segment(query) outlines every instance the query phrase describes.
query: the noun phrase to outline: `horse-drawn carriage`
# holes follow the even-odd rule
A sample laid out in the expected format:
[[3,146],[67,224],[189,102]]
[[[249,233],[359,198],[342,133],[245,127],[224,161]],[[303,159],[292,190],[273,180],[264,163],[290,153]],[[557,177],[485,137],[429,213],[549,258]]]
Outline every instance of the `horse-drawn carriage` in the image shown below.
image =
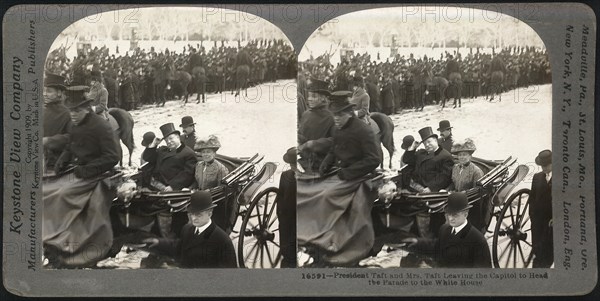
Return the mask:
[[[477,186],[466,191],[469,204],[480,203],[484,225],[481,231],[489,233],[490,226],[493,226],[492,247],[492,259],[495,267],[528,267],[532,261],[531,224],[529,217],[528,206],[529,188],[522,188],[515,191],[528,172],[528,167],[524,165],[518,165],[515,169],[516,158],[510,157],[503,161],[491,161],[474,158],[472,162],[477,165],[484,171],[485,175],[477,181]],[[397,189],[396,183],[401,183],[401,171],[400,174],[387,177],[382,174],[377,174],[369,178],[366,186],[371,188],[369,193],[370,200],[374,200],[371,214],[374,226],[376,239],[390,233],[397,235],[399,231],[394,231],[395,219],[413,219],[419,213],[442,213],[447,203],[449,192],[423,193],[408,193],[404,190]],[[299,245],[308,255],[326,253],[326,250],[314,250],[317,246],[309,242]],[[385,184],[390,185],[386,192],[381,189]],[[402,245],[391,243],[387,245]],[[314,258],[315,263],[320,259]]]
[[[235,158],[221,155],[217,155],[216,159],[225,165],[230,172],[223,178],[221,185],[210,190],[214,203],[226,205],[224,219],[215,222],[230,232],[238,233],[237,241],[238,263],[240,267],[259,268],[269,268],[276,267],[281,261],[279,249],[279,236],[276,209],[276,197],[279,190],[275,187],[260,188],[270,179],[277,167],[275,163],[267,162],[259,169],[259,164],[264,157],[257,154],[250,158]],[[139,241],[140,235],[130,235],[137,232],[141,229],[148,229],[148,225],[154,222],[158,214],[172,214],[178,212],[185,212],[192,192],[187,190],[168,192],[162,192],[145,190],[138,186],[141,178],[142,173],[125,174],[121,172],[113,176],[113,182],[119,187],[111,209],[113,228],[115,232],[113,251],[118,251],[124,245],[132,244],[131,237],[136,237]],[[236,227],[239,219],[241,219],[241,226]]]

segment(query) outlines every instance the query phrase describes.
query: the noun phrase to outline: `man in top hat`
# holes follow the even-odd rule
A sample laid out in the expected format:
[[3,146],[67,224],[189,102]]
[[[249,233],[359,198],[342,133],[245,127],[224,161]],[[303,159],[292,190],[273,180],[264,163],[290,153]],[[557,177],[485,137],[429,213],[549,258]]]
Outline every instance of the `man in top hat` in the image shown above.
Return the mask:
[[[438,145],[438,137],[433,131],[431,127],[424,127],[419,132],[425,149],[415,150],[421,142],[414,141],[412,145],[406,150],[402,158],[403,162],[407,164],[412,171],[412,176],[410,188],[420,193],[438,192],[450,185],[451,181],[452,170],[454,162],[450,153]],[[431,220],[428,213],[417,215],[417,222],[421,236],[430,236],[437,233],[440,225],[443,223],[443,218],[438,215],[434,215]]]
[[183,144],[184,144],[190,148],[193,149],[196,142],[197,134],[196,136],[195,125],[196,123],[194,122],[193,117],[189,116],[185,116],[181,119],[181,123],[180,126],[182,129],[183,134],[182,137]]
[[[182,189],[188,187],[193,183],[195,167],[197,160],[193,150],[181,143],[180,133],[175,127],[173,123],[167,123],[160,127],[163,139],[156,137],[153,142],[149,144],[142,154],[142,159],[154,166],[152,173],[151,185],[151,189],[167,192]],[[187,222],[185,215],[176,213],[171,221],[170,215],[159,216],[159,222],[162,234],[166,236],[178,233],[180,228]],[[157,147],[164,138],[166,146]]]
[[445,268],[492,268],[491,259],[489,247],[483,234],[470,224],[467,219],[471,205],[469,205],[466,193],[462,192],[456,192],[449,195],[447,204],[444,210],[447,222],[439,230],[438,238],[434,239],[414,238],[407,238],[402,241],[408,244],[409,251],[432,256],[438,267]]
[[440,144],[442,148],[449,152],[451,151],[453,143],[454,142],[452,136],[452,126],[451,126],[449,121],[447,120],[443,120],[439,122],[439,126],[437,130],[440,132],[439,144]]
[[289,164],[290,168],[282,172],[279,183],[279,191],[275,201],[277,204],[277,213],[279,224],[280,242],[282,259],[281,268],[291,268],[296,267],[296,215],[296,198],[297,188],[295,175],[297,171],[297,147],[292,147],[287,150],[283,157],[284,162]]
[[67,89],[68,96],[65,105],[69,110],[72,125],[67,145],[55,164],[56,177],[44,183],[43,195],[44,213],[42,232],[44,247],[47,255],[54,266],[85,267],[93,265],[108,252],[112,244],[112,233],[109,214],[110,204],[107,200],[111,197],[107,187],[100,182],[107,177],[105,173],[113,168],[122,156],[116,135],[107,122],[99,116],[91,112],[90,100],[84,97],[86,86],[78,86]]
[[310,109],[303,114],[300,120],[298,132],[298,141],[299,145],[298,150],[300,154],[300,163],[303,169],[307,172],[316,172],[325,156],[329,151],[333,142],[332,137],[334,130],[334,123],[333,114],[327,108],[328,102],[328,98],[331,94],[328,88],[330,83],[317,79],[312,79],[308,85],[308,105]]
[[542,150],[535,159],[535,163],[541,167],[542,171],[533,175],[531,191],[529,198],[529,213],[531,220],[532,241],[534,258],[533,263],[533,268],[550,268],[554,261],[553,250],[552,202],[552,152],[549,150]]
[[213,209],[216,205],[212,203],[212,198],[209,192],[200,190],[192,193],[190,202],[187,208],[187,214],[190,222],[184,225],[181,230],[180,238],[151,238],[143,240],[149,247],[150,251],[169,256],[176,259],[180,267],[185,268],[236,268],[237,264],[235,252],[232,242],[226,233],[214,223],[211,220]]
[[44,168],[46,172],[53,170],[55,162],[64,149],[68,142],[69,138],[68,134],[71,127],[71,120],[68,108],[63,104],[67,97],[66,92],[65,78],[59,75],[53,74],[46,74],[44,82],[44,88],[43,95],[44,99],[43,120],[43,145],[45,160]]
[[375,135],[368,125],[363,122],[355,115],[353,106],[348,99],[351,95],[351,91],[337,91],[332,93],[331,98],[332,102],[329,109],[333,113],[336,130],[333,136],[333,146],[322,163],[319,170],[321,174],[327,173],[333,165],[340,168],[338,175],[341,180],[351,180],[359,178],[366,175],[375,170],[381,162],[379,156]]
[[102,77],[100,71],[91,71],[90,87],[90,91],[86,93],[86,97],[92,100],[91,105],[93,110],[99,115],[108,120],[108,92],[104,85]]

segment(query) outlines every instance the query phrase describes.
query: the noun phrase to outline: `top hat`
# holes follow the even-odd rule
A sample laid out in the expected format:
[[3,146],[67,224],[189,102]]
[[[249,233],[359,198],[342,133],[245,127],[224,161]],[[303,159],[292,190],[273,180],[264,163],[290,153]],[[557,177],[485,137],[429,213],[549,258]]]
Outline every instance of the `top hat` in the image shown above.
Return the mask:
[[405,150],[413,144],[415,139],[414,138],[412,135],[408,135],[403,138],[403,141],[400,148]]
[[452,128],[449,121],[447,120],[443,120],[439,122],[439,128],[437,130],[441,132],[442,131],[450,129],[452,129]]
[[143,135],[143,139],[141,143],[142,146],[146,147],[151,143],[153,142],[156,136],[155,137],[155,133],[150,131],[151,132],[147,132]]
[[190,126],[195,125],[193,118],[190,116],[184,116],[181,120],[180,128],[181,126],[182,128]]
[[216,152],[221,146],[219,139],[216,136],[212,135],[208,136],[210,137],[205,138],[197,139],[194,146],[194,150],[210,149],[214,149]]
[[71,86],[65,89],[66,95],[65,106],[69,109],[73,109],[84,106],[89,104],[92,100],[85,95],[89,88],[88,86],[79,85],[77,86]]
[[549,150],[542,150],[535,159],[535,162],[537,165],[544,166],[548,165],[552,163],[552,152]]
[[431,127],[427,127],[423,128],[418,131],[421,137],[421,141],[424,141],[429,138],[433,136],[437,138],[436,139],[438,138],[437,134],[434,133]]
[[160,127],[161,133],[162,131],[163,138],[165,138],[171,134],[174,133],[178,133],[176,134],[180,135],[180,133],[175,127],[173,123],[166,123]]
[[471,155],[476,149],[476,147],[474,143],[471,139],[468,138],[463,141],[458,142],[454,142],[451,148],[451,153],[455,154],[461,152],[469,152]]
[[348,98],[352,95],[352,91],[335,91],[328,97],[331,101],[329,108],[332,113],[337,113],[342,111],[355,105],[350,103]]
[[308,82],[307,89],[310,92],[312,92],[320,94],[329,96],[331,93],[329,90],[329,82],[313,78],[310,78]]
[[287,164],[293,165],[297,164],[297,148],[295,147],[291,147],[293,148],[289,148],[283,156],[283,158],[284,162],[289,163]]
[[190,213],[197,213],[211,209],[217,206],[217,205],[213,203],[211,194],[207,191],[203,190],[199,190],[191,194],[189,205],[187,207],[187,211]]
[[448,213],[455,213],[466,210],[472,207],[468,202],[467,196],[465,192],[454,192],[449,195],[448,198],[447,204],[445,208],[445,212]]
[[66,79],[62,76],[56,74],[46,73],[45,75],[44,82],[44,86],[47,87],[52,87],[64,90],[66,90],[66,84],[65,86]]

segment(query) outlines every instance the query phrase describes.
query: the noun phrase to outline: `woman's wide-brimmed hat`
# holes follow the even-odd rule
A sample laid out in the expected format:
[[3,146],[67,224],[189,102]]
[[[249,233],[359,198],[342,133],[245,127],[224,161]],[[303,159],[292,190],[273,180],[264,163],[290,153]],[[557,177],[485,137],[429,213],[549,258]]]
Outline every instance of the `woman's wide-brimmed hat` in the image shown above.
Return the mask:
[[194,150],[211,149],[217,151],[221,146],[219,139],[214,135],[210,135],[209,137],[197,139],[194,146]]
[[454,142],[451,149],[451,153],[454,154],[461,152],[468,152],[472,155],[476,149],[476,147],[472,139],[467,138],[464,141]]

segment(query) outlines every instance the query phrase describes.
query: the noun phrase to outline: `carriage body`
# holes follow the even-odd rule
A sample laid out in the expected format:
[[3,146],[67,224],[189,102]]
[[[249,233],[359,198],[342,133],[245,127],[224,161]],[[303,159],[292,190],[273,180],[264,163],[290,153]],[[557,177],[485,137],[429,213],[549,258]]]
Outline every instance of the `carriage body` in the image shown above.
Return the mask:
[[[277,205],[275,201],[278,191],[276,187],[262,187],[265,183],[275,172],[277,165],[271,162],[266,162],[259,168],[259,164],[264,157],[257,154],[250,158],[235,158],[218,154],[216,159],[224,165],[230,171],[223,179],[220,185],[209,190],[213,199],[213,203],[218,204],[213,213],[213,221],[234,238],[237,236],[238,244],[238,264],[242,267],[259,267],[263,268],[276,267],[282,259],[279,254],[277,217],[275,210]],[[167,192],[153,191],[142,188],[140,184],[144,172],[131,175],[118,174],[114,176],[117,188],[117,196],[113,201],[111,211],[113,215],[112,222],[116,232],[129,234],[141,231],[147,236],[153,231],[152,226],[159,214],[175,214],[179,212],[185,212],[193,191],[187,190]],[[261,252],[262,257],[254,256],[262,247],[268,245],[271,253],[267,255]],[[124,240],[114,239],[122,244]],[[121,245],[112,248],[120,249]],[[238,220],[242,221],[238,228]],[[248,254],[250,249],[252,254]]]

